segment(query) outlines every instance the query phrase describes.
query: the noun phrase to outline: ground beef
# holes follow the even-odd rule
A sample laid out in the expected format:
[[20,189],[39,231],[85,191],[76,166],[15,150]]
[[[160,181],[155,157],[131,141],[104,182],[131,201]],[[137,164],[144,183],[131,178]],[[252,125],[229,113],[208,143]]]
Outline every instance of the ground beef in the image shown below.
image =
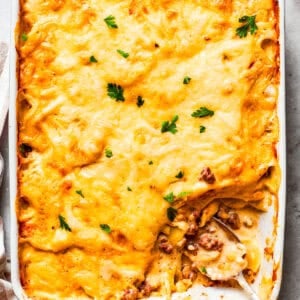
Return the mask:
[[241,226],[241,222],[239,216],[234,209],[232,209],[224,205],[221,205],[217,214],[217,217],[222,220],[225,224],[229,225],[232,229],[239,229]]
[[149,297],[150,296],[152,291],[153,291],[153,289],[150,284],[145,281],[139,286],[139,290],[141,294],[141,296],[145,297]]
[[209,167],[204,167],[202,171],[201,172],[199,180],[203,180],[209,184],[213,184],[216,180],[215,175],[214,175]]
[[200,235],[198,242],[198,244],[206,250],[210,251],[213,250],[221,251],[223,247],[224,244],[223,243],[216,235],[209,233],[205,232]]
[[134,289],[126,289],[124,292],[123,296],[122,296],[121,300],[134,300],[138,299],[138,291]]
[[168,254],[172,253],[173,249],[173,247],[169,241],[168,240],[167,236],[163,234],[160,234],[158,238],[158,248],[164,252]]

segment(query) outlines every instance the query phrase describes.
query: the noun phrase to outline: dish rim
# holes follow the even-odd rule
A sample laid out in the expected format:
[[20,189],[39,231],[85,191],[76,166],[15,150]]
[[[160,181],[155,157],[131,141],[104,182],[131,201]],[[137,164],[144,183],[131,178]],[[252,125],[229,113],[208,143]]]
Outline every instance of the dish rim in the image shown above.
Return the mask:
[[[17,72],[17,52],[15,46],[15,28],[19,21],[19,0],[11,0],[11,28],[9,64],[10,69],[9,84],[9,142],[9,168],[10,172],[9,176],[10,180],[9,186],[10,190],[10,216],[11,220],[10,229],[11,267],[11,279],[14,292],[19,299],[28,299],[25,292],[22,287],[20,279],[18,249],[18,224],[15,206],[17,191],[17,166],[18,162],[17,155],[17,129],[16,106],[16,99],[18,87]],[[277,145],[279,166],[281,170],[281,180],[278,195],[278,217],[276,241],[274,247],[274,260],[278,266],[276,270],[276,281],[273,287],[271,300],[276,300],[280,292],[282,281],[283,258],[285,226],[286,208],[286,104],[285,81],[285,0],[272,0],[278,3],[279,18],[280,70],[280,74],[279,93],[277,105],[277,113],[279,120],[279,140]]]

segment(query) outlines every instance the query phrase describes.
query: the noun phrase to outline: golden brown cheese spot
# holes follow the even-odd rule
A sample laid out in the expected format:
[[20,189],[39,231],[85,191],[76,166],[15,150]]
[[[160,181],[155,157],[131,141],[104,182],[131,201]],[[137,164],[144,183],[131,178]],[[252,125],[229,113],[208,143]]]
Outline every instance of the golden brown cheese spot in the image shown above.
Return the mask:
[[232,0],[211,0],[213,1],[207,0],[200,0],[201,5],[202,5],[205,7],[212,9],[216,9],[221,10],[219,11],[223,13],[226,12],[230,12],[232,9]]

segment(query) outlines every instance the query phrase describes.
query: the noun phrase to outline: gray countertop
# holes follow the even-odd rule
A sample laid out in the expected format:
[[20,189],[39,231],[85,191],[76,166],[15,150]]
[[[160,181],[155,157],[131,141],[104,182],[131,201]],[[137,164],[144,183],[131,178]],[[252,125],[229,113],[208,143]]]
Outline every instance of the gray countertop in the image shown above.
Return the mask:
[[[300,0],[287,0],[286,7],[286,84],[287,124],[287,209],[284,264],[283,281],[279,300],[300,300],[300,200]],[[5,168],[4,180],[0,192],[0,214],[4,216],[5,226],[5,239],[7,251],[10,254],[9,239],[9,217],[7,209],[8,205],[9,193],[8,186],[9,182],[8,175],[8,168]],[[8,153],[7,124],[0,140],[0,152],[4,155],[7,167],[8,161]],[[9,22],[0,20],[0,40],[8,41]],[[8,14],[7,0],[0,0],[0,15]]]
[[286,97],[287,119],[287,200],[286,223],[285,247],[283,280],[280,298],[282,300],[299,300],[300,298],[300,214],[300,30],[300,0],[287,0],[286,7]]

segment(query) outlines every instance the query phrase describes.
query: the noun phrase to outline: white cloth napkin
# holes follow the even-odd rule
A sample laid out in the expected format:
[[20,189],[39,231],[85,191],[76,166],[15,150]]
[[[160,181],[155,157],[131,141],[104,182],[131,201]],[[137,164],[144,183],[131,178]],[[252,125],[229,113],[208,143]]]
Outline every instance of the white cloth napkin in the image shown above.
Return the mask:
[[9,82],[9,70],[8,59],[5,58],[7,58],[8,48],[7,44],[0,42],[0,136],[1,136],[8,109],[8,104],[9,100],[8,96]]
[[[8,47],[7,44],[0,42],[0,136],[1,136],[3,129],[8,109],[8,105],[9,99],[8,95],[9,87],[9,71],[7,56]],[[0,300],[15,300],[17,299],[14,295],[10,281],[10,269],[6,257],[4,245],[4,235],[3,220],[0,216]],[[0,186],[2,180],[4,164],[3,159],[0,152]],[[0,201],[4,201],[4,199],[0,199]],[[10,224],[5,224],[8,226]]]
[[6,259],[4,244],[3,225],[3,221],[1,217],[0,218],[0,299],[3,300],[12,300],[17,299],[14,295],[10,281],[10,269]]

